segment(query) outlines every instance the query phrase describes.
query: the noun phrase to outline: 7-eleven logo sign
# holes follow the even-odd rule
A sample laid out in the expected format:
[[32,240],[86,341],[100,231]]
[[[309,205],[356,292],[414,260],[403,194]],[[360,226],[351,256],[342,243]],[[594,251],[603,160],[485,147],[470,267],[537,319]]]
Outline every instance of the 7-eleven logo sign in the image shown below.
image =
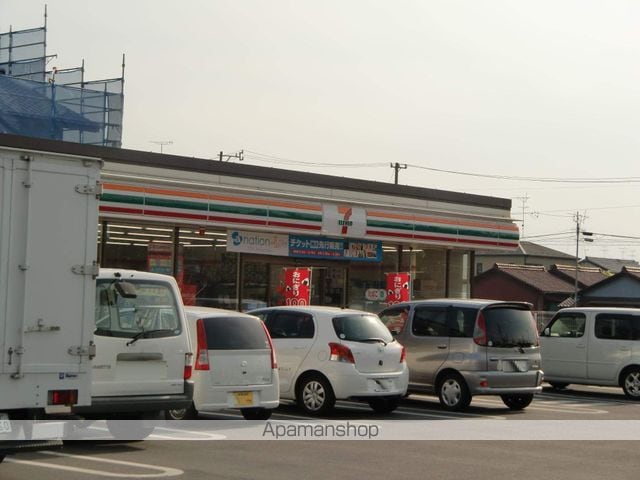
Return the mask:
[[366,213],[365,209],[356,207],[325,204],[323,207],[323,215],[322,234],[355,238],[364,238],[366,233]]

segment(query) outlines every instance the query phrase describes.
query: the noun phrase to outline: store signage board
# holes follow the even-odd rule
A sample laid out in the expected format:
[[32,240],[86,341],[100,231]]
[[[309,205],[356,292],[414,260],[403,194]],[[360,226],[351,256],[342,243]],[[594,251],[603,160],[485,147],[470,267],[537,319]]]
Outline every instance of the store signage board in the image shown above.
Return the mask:
[[294,235],[289,235],[289,256],[301,258],[319,258],[339,260],[381,262],[382,259],[382,244],[378,241],[350,240],[321,237]]
[[289,235],[275,234],[263,232],[252,232],[237,230],[229,230],[227,233],[227,251],[231,252],[246,253],[281,256],[288,256],[289,251],[288,247],[289,241]]
[[272,234],[260,232],[252,232],[237,230],[228,230],[227,235],[227,251],[231,252],[248,253],[299,258],[325,259],[355,261],[376,262],[382,261],[382,242],[350,239],[342,239],[317,236]]
[[360,207],[344,206],[329,204],[323,204],[323,210],[322,233],[326,235],[330,235],[353,238],[361,238],[366,236],[367,219],[366,210]]

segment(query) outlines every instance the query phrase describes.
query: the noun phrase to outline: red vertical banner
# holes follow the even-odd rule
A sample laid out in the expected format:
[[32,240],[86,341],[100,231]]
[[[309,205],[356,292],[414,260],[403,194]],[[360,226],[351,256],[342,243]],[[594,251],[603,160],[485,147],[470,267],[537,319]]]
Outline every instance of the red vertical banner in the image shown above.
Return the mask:
[[311,268],[284,268],[284,284],[285,288],[284,295],[286,305],[298,305],[300,306],[309,305],[310,301]]
[[410,300],[410,273],[406,272],[396,272],[394,273],[387,273],[387,304],[390,305]]

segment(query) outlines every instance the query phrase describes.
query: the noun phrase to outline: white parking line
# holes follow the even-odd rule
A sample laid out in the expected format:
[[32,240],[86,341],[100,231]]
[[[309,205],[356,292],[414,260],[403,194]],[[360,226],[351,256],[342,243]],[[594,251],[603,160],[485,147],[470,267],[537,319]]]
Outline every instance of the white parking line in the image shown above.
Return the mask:
[[[564,405],[560,402],[556,402],[553,404],[541,404],[534,400],[525,410],[537,410],[541,411],[565,413],[580,414],[591,414],[595,415],[600,414],[609,414],[607,410],[598,409],[578,404],[576,406],[570,405]],[[498,405],[504,405],[502,401],[488,397],[486,398],[478,399],[474,398],[473,402],[482,403],[493,406]]]
[[154,471],[154,473],[144,473],[140,474],[130,473],[119,473],[93,469],[76,467],[47,462],[7,458],[5,461],[18,464],[34,466],[50,469],[54,469],[105,477],[118,478],[149,478],[172,477],[178,476],[184,474],[184,471],[174,468],[117,460],[103,458],[83,455],[75,455],[48,451],[38,452],[54,456],[77,459],[84,461],[97,462],[121,466],[125,466]]
[[[499,416],[495,416],[463,412],[452,412],[432,413],[428,410],[423,411],[423,410],[416,408],[414,409],[402,406],[395,410],[400,414],[404,414],[408,415],[425,417],[436,418],[453,419],[463,417],[476,417],[490,419],[499,419],[503,420],[507,417]],[[340,402],[340,405],[353,410],[370,411],[370,409],[366,407],[362,407],[357,404],[344,405],[349,402]]]

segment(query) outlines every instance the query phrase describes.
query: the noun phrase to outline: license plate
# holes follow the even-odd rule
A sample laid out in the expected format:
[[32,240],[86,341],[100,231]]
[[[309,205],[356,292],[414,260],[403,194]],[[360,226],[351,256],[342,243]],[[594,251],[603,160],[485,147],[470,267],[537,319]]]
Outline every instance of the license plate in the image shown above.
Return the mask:
[[528,361],[526,360],[515,360],[513,361],[516,371],[519,372],[527,372],[529,369]]
[[523,360],[517,359],[505,359],[501,361],[501,369],[499,366],[499,370],[506,372],[529,372],[529,364],[528,360],[524,359]]
[[373,391],[379,392],[380,391],[384,391],[392,389],[394,386],[394,380],[392,379],[382,378],[384,379],[372,379]]
[[8,414],[6,414],[2,413],[1,415],[0,413],[0,433],[11,433],[12,429]]
[[251,391],[248,391],[244,392],[234,392],[235,401],[238,406],[249,406],[253,405],[253,392]]

